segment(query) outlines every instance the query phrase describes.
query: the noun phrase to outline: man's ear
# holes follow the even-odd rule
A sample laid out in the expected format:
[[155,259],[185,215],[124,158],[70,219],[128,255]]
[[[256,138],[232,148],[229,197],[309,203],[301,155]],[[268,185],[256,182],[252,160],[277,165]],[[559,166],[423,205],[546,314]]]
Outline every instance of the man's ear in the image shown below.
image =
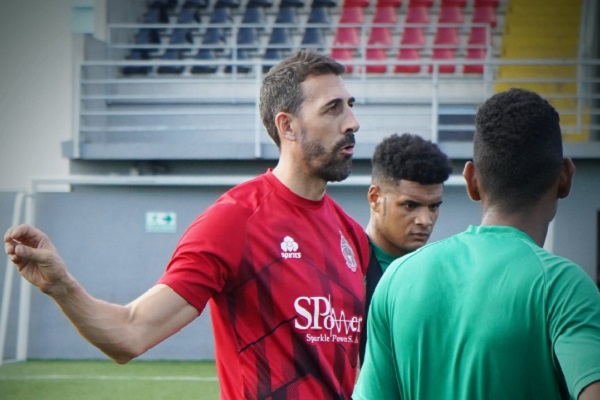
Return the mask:
[[468,161],[465,165],[463,172],[463,176],[466,182],[466,188],[468,196],[474,201],[480,201],[481,199],[480,189],[476,172],[474,165],[472,161]]
[[294,141],[296,140],[296,136],[292,128],[292,115],[288,113],[284,112],[279,112],[275,117],[275,123],[281,140],[285,140]]
[[381,202],[382,195],[381,188],[377,185],[371,185],[368,190],[367,197],[369,204],[370,207],[372,211],[377,212],[379,211]]
[[571,187],[574,174],[576,169],[572,159],[568,158],[565,158],[562,163],[561,170],[559,177],[558,188],[558,193],[557,191],[558,198],[565,198],[569,195]]

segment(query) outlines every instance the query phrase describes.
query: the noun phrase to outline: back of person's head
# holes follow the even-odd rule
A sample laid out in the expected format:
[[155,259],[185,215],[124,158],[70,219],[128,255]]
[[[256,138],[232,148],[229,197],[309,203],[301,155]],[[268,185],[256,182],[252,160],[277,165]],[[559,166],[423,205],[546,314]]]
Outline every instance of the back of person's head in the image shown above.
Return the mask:
[[434,143],[414,134],[405,133],[401,135],[394,134],[386,138],[376,146],[372,159],[372,184],[378,184],[393,183],[403,180],[413,181],[423,185],[444,183],[452,171],[452,167],[448,158]]
[[480,184],[487,195],[490,204],[506,210],[526,209],[534,206],[558,178],[563,160],[562,139],[558,113],[547,101],[534,92],[521,89],[511,89],[508,91],[496,94],[486,101],[480,108],[475,119],[476,130],[474,138],[474,157],[473,162],[478,173]]
[[296,115],[300,112],[304,99],[301,84],[310,76],[317,76],[330,74],[341,75],[345,72],[345,67],[328,56],[310,50],[302,49],[270,69],[264,79],[260,92],[260,102],[259,106],[261,118],[269,136],[273,139],[276,145],[280,148],[280,141],[275,123],[275,116],[280,112],[287,112]]

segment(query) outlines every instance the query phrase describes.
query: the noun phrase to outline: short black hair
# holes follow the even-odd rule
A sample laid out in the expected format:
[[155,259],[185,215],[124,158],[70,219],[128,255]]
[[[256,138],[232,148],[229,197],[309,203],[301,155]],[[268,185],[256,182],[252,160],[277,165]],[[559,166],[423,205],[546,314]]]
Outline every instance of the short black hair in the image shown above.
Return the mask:
[[416,134],[405,133],[400,135],[394,134],[386,138],[376,146],[372,159],[372,183],[389,183],[404,180],[413,181],[424,185],[445,183],[452,171],[452,165],[446,154],[441,151],[437,145]]
[[490,203],[507,210],[523,209],[535,205],[541,197],[555,182],[559,175],[563,159],[562,138],[558,113],[548,102],[535,92],[522,89],[511,89],[492,96],[480,107],[475,118],[474,155],[473,162],[480,178],[480,184],[489,197]]

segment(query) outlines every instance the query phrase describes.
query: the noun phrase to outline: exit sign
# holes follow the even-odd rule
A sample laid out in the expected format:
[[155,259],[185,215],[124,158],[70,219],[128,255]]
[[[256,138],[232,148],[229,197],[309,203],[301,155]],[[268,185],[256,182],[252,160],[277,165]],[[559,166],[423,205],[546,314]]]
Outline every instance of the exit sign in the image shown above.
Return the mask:
[[145,224],[146,232],[153,233],[176,233],[176,212],[146,212]]

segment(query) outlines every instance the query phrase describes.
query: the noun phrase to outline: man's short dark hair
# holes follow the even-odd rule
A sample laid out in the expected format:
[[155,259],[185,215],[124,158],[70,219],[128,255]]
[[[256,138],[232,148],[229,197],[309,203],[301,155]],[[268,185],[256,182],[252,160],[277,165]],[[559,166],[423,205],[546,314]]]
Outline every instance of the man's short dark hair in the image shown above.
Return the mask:
[[259,108],[262,121],[269,135],[278,147],[280,147],[280,141],[275,123],[275,116],[280,112],[288,112],[296,115],[300,112],[304,99],[301,85],[308,76],[317,76],[329,74],[342,75],[345,71],[345,67],[326,55],[309,50],[302,49],[270,69],[264,79],[260,92]]
[[439,149],[437,145],[416,134],[405,133],[401,135],[394,134],[386,138],[377,145],[372,160],[372,183],[389,183],[404,180],[413,181],[424,185],[445,183],[452,171],[452,166],[447,156]]
[[559,175],[563,159],[562,138],[558,113],[547,101],[534,92],[522,89],[511,89],[508,91],[496,94],[486,101],[479,109],[475,119],[476,130],[474,138],[474,164],[480,178],[480,183],[489,197],[491,203],[508,210],[521,209],[533,206],[555,182]]

